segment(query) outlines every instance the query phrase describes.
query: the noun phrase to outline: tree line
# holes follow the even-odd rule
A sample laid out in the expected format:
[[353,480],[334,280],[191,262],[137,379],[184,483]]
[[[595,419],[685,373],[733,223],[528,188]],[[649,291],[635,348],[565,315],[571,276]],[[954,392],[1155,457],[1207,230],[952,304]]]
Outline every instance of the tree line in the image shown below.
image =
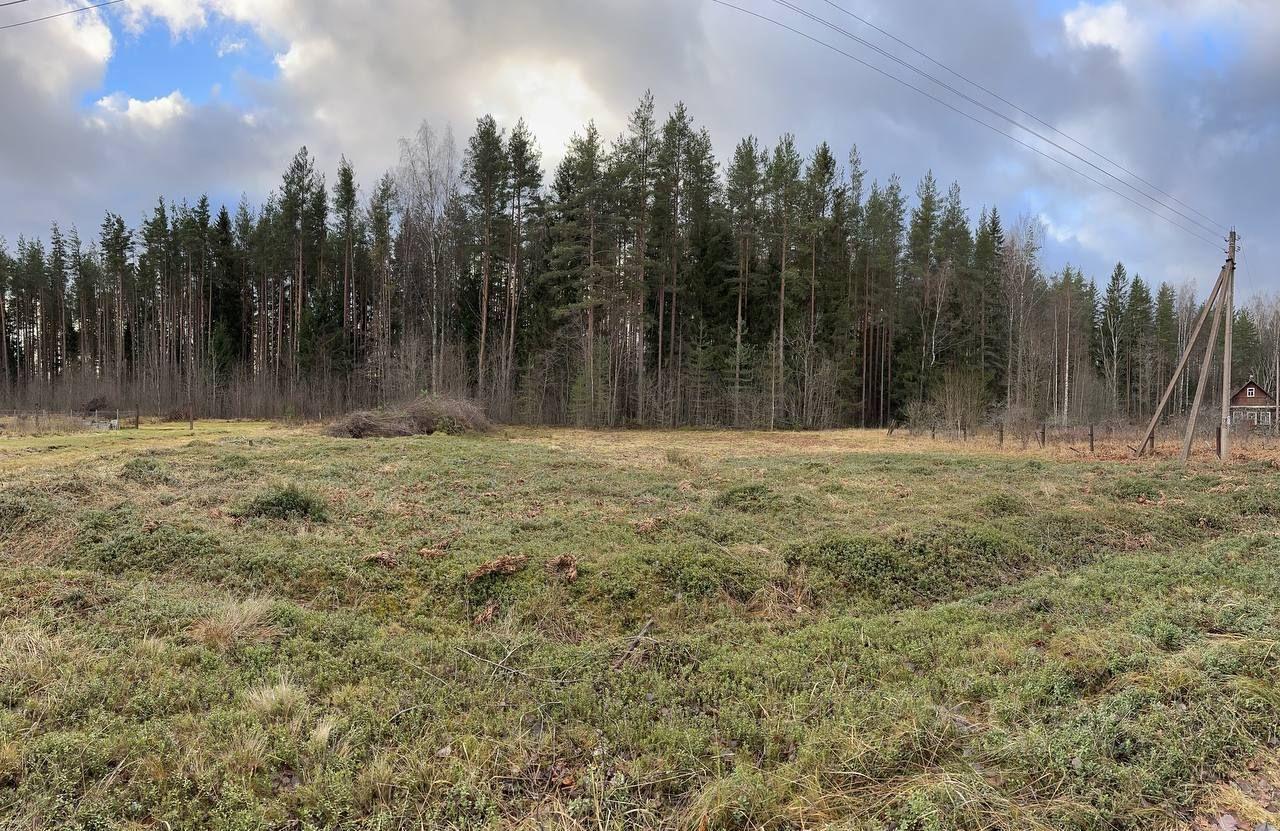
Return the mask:
[[[330,182],[304,146],[291,160],[278,187],[258,206],[243,197],[234,209],[162,198],[136,225],[109,211],[93,237],[53,224],[46,240],[19,238],[11,251],[0,239],[0,388],[13,407],[70,408],[88,402],[160,414],[189,407],[201,415],[318,417],[426,393],[477,398],[500,420],[593,426],[694,425],[789,428],[935,423],[972,428],[983,423],[1132,421],[1150,416],[1201,307],[1192,287],[1149,282],[1118,265],[1101,284],[1069,264],[1053,271],[1041,261],[1042,228],[1028,217],[1007,221],[994,205],[971,210],[956,183],[944,188],[927,172],[908,196],[899,177],[869,181],[857,148],[840,155],[825,142],[805,153],[790,134],[769,145],[744,137],[723,165],[683,104],[661,120],[646,93],[620,136],[606,140],[592,123],[571,139],[553,170],[545,171],[537,141],[522,120],[507,128],[483,116],[463,145],[426,124],[399,144],[399,163],[365,189],[344,157]],[[1280,369],[1280,306],[1260,298],[1237,310],[1234,370],[1274,388]],[[1194,389],[1196,363],[1173,400],[1173,412],[1185,412]]]

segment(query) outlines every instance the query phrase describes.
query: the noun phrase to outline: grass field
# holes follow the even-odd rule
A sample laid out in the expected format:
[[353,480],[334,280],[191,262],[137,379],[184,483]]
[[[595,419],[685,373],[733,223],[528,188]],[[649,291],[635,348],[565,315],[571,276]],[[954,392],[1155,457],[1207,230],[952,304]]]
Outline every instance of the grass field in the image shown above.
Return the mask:
[[130,431],[0,439],[0,828],[534,828],[1163,829],[1280,822],[1280,689],[1280,470],[1267,458],[1181,469],[1166,460],[1098,460],[885,437],[880,433],[770,434],[505,430],[486,436],[351,440],[259,423],[199,423]]

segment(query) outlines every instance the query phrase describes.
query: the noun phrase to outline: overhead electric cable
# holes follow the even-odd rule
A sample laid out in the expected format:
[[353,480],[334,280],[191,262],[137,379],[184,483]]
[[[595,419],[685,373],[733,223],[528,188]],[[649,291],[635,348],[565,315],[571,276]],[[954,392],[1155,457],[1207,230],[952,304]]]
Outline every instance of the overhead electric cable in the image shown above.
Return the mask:
[[1065,138],[1115,167],[1143,184],[1196,214],[1225,232],[1227,226],[1202,212],[1129,169],[1125,166],[1060,129],[1031,112],[933,57],[899,37],[851,11],[830,0],[821,0],[827,5],[865,25],[954,76]]
[[33,24],[65,16],[114,5],[126,1],[124,0],[109,0],[96,4],[72,9],[57,13],[15,23],[0,25],[0,30],[16,28]]
[[29,0],[8,0],[5,2],[0,2],[0,7],[4,7],[16,5],[26,2],[29,2]]
[[1060,159],[988,123],[947,101],[889,72],[842,49],[783,22],[724,0],[711,0],[714,4],[742,13],[790,32],[843,56],[888,78],[980,125],[1062,166],[1085,179],[1161,219],[1185,233],[1217,248],[1220,243],[1178,223],[1171,218],[1100,181]]
[[951,93],[1020,129],[1094,169],[1137,194],[1211,234],[1219,234],[1219,229],[1205,224],[1119,177],[1099,165],[1064,146],[1043,133],[1025,125],[1008,115],[973,97],[931,74],[851,32],[786,0],[771,0],[775,3],[848,38],[864,46],[928,80]]

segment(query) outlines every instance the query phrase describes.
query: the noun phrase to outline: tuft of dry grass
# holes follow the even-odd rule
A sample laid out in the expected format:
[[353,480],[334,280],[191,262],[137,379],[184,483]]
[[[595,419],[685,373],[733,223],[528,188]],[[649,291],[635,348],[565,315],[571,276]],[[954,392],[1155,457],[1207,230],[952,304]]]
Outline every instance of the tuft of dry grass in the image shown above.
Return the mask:
[[263,598],[251,598],[244,600],[233,600],[224,604],[213,614],[194,623],[188,631],[192,639],[218,652],[227,652],[244,642],[272,642],[281,636],[280,629],[268,621],[273,605],[271,601]]
[[266,767],[269,761],[269,748],[267,738],[264,734],[256,730],[242,728],[235,731],[222,755],[222,762],[228,770],[248,778]]
[[366,810],[390,804],[395,786],[395,768],[390,757],[384,753],[378,753],[357,774],[354,784],[354,796],[356,804]]
[[296,713],[306,701],[305,690],[291,682],[288,676],[284,676],[274,684],[266,684],[249,689],[245,694],[245,701],[248,709],[262,718],[286,718]]

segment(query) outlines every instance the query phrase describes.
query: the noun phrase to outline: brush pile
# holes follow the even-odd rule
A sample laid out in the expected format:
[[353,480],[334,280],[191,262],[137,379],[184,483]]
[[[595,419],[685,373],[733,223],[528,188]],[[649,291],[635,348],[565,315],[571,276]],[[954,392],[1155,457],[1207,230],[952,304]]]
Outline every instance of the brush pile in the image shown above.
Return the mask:
[[479,406],[472,401],[431,396],[424,396],[399,407],[353,412],[327,427],[328,435],[345,438],[368,438],[428,435],[438,432],[453,435],[488,432],[493,426]]

